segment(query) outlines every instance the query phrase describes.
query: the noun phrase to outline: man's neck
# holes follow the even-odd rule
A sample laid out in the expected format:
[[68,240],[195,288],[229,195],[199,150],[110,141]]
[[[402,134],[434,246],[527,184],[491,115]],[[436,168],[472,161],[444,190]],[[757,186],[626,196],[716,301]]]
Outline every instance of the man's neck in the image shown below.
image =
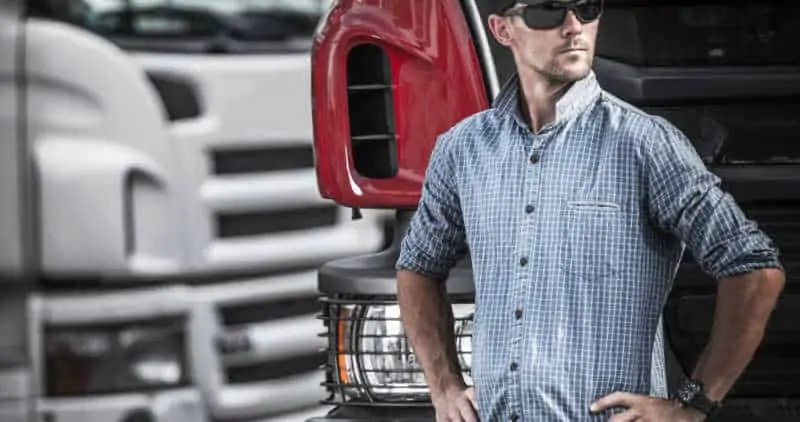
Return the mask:
[[520,90],[521,97],[520,99],[524,106],[522,113],[526,113],[530,124],[531,129],[534,133],[538,133],[543,127],[554,120],[556,116],[556,105],[558,101],[572,84],[568,82],[557,82],[545,79],[539,74],[520,72]]

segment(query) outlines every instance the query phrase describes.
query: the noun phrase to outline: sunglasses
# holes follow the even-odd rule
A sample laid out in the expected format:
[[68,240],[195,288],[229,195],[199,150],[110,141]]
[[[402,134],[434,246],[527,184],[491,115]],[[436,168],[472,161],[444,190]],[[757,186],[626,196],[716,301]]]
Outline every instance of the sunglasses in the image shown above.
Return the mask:
[[527,26],[531,29],[543,30],[556,28],[562,25],[566,18],[568,12],[572,11],[581,23],[586,24],[590,23],[598,19],[602,13],[604,5],[604,0],[581,0],[573,2],[565,3],[555,1],[547,1],[537,4],[530,4],[520,7],[507,10],[503,15],[506,16],[521,16]]

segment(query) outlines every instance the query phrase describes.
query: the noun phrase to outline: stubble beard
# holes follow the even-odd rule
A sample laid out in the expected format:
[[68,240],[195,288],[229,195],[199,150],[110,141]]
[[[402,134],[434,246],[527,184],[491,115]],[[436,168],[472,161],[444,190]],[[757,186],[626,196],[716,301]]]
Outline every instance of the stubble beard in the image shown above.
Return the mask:
[[[573,38],[562,47],[555,50],[554,54],[540,72],[545,78],[557,83],[572,83],[584,78],[589,74],[593,60],[593,52],[589,43],[582,39],[578,38]],[[569,48],[579,48],[584,50],[585,57],[565,57],[560,53]],[[583,65],[582,70],[576,71],[568,69],[578,62]],[[566,64],[559,63],[563,60]]]
[[537,71],[546,79],[557,84],[570,83],[575,82],[584,78],[588,75],[591,69],[591,60],[588,62],[583,70],[575,72],[567,69],[558,63],[554,57],[547,65]]

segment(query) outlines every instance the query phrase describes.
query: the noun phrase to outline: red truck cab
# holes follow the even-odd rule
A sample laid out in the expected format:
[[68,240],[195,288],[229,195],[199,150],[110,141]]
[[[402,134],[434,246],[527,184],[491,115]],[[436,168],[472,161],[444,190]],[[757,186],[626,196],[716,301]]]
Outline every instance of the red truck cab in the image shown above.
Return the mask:
[[[434,420],[425,380],[399,322],[394,264],[404,231],[415,209],[431,149],[438,134],[471,114],[486,108],[514,69],[510,54],[492,40],[485,25],[493,0],[336,0],[317,31],[312,57],[316,172],[321,195],[349,207],[397,210],[394,244],[380,253],[329,262],[321,268],[318,284],[329,347],[326,368],[327,403],[335,406],[328,416],[314,420]],[[646,111],[669,119],[689,137],[709,168],[723,179],[724,187],[777,243],[787,270],[787,285],[757,355],[730,394],[725,407],[714,421],[752,422],[800,420],[800,329],[800,297],[796,272],[800,259],[800,130],[800,50],[794,47],[794,23],[800,16],[800,3],[766,1],[749,4],[699,0],[694,2],[607,0],[599,35],[594,69],[602,88]],[[687,254],[684,258],[664,313],[669,384],[672,390],[681,375],[691,371],[708,338],[714,310],[715,284]],[[455,328],[462,368],[469,381],[473,282],[468,258],[454,269],[446,283],[456,314]]]

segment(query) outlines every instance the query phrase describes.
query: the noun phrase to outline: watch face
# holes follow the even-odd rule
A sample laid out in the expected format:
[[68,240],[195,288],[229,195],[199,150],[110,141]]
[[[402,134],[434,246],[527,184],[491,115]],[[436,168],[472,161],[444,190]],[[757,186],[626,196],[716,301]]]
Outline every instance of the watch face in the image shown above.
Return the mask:
[[697,394],[702,391],[702,386],[697,382],[692,380],[688,380],[681,388],[678,394],[681,400],[685,403],[691,402]]

